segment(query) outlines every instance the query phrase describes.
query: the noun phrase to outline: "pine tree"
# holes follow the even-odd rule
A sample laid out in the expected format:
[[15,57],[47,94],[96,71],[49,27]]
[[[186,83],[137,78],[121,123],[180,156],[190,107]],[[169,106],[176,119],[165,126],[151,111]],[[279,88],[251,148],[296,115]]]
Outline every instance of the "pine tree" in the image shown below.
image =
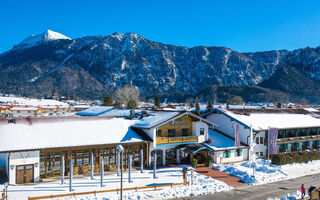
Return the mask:
[[123,108],[122,104],[118,102],[115,102],[113,105],[114,107],[119,108]]
[[156,96],[155,98],[155,102],[154,103],[157,108],[160,108],[160,100],[159,96]]
[[196,115],[200,115],[200,108],[198,100],[197,99],[195,109],[195,113]]
[[137,102],[135,100],[131,99],[128,101],[127,109],[128,108],[129,109],[133,109],[137,108]]
[[103,106],[112,106],[113,105],[113,101],[111,97],[107,94],[104,98],[103,102]]
[[212,102],[211,99],[210,99],[207,106],[207,111],[211,111],[213,108]]

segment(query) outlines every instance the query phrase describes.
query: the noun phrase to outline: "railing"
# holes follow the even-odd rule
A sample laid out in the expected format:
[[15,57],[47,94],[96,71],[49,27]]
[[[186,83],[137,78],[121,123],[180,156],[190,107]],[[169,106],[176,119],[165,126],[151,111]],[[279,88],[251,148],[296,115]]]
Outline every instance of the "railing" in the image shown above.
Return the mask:
[[[319,136],[317,135],[311,135],[307,136],[302,136],[287,138],[278,138],[277,141],[278,144],[285,143],[299,142],[304,141],[318,139],[320,139],[320,134]],[[265,139],[265,143],[267,144],[268,143],[268,139]]]
[[[85,195],[94,194],[96,197],[96,194],[102,193],[115,192],[119,193],[120,191],[120,189],[112,189],[108,190],[103,190],[95,191],[83,192],[64,194],[52,195],[42,196],[32,197],[28,197],[28,200],[48,199],[58,198],[63,197],[68,197],[73,196],[73,197],[81,195]],[[166,187],[171,187],[178,185],[188,185],[189,183],[190,182],[186,182],[184,183],[175,183],[162,185],[158,185],[150,186],[140,187],[124,188],[123,191],[134,190],[137,192],[138,190],[145,189],[152,189],[157,190],[157,188]]]
[[310,136],[311,135],[307,136],[304,136],[288,138],[278,138],[278,143],[286,143],[290,142],[289,143],[293,142],[302,141],[308,140],[319,139],[320,137],[320,136],[314,135]]
[[185,136],[183,137],[170,137],[156,138],[156,144],[165,144],[176,143],[193,142],[198,142],[198,136]]

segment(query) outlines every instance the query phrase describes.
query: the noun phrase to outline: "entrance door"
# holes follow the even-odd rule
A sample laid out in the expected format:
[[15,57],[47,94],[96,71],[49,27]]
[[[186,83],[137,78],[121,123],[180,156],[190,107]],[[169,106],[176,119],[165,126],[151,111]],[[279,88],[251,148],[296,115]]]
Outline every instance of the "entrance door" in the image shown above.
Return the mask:
[[34,166],[32,165],[21,165],[16,167],[16,183],[18,184],[29,183],[35,181],[33,180],[34,174]]

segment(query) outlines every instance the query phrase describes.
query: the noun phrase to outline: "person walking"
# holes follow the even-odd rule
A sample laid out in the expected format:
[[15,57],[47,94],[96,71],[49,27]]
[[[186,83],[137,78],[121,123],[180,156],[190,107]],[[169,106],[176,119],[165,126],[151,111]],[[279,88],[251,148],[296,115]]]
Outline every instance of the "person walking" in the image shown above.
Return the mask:
[[304,184],[302,184],[300,188],[301,192],[301,198],[304,199],[305,195],[305,191]]

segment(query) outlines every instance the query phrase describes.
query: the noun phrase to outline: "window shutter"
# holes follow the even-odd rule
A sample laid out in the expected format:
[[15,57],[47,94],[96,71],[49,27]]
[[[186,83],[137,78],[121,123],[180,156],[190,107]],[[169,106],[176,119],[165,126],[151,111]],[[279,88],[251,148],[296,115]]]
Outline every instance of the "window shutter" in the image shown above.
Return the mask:
[[242,149],[240,149],[240,156],[242,156]]
[[223,158],[227,157],[226,156],[226,151],[224,151],[223,154]]
[[228,150],[228,157],[231,157],[231,150]]

